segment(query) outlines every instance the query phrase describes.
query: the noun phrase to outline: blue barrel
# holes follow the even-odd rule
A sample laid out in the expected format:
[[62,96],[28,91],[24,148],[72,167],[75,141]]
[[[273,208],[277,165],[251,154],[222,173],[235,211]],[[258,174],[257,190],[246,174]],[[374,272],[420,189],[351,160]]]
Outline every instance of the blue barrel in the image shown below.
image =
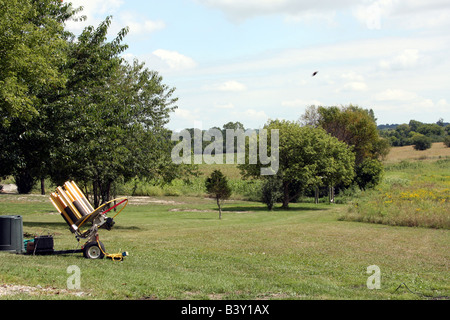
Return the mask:
[[24,250],[23,233],[23,225],[22,216],[0,216],[0,251],[4,251],[11,252],[22,253]]

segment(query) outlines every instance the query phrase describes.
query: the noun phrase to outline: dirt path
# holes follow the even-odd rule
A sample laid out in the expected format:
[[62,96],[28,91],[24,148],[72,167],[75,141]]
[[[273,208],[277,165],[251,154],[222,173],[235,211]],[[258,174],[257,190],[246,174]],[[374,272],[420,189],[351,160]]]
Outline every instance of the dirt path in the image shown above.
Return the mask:
[[18,285],[0,284],[0,297],[20,294],[31,295],[64,295],[68,294],[73,295],[79,297],[89,295],[84,292],[69,291],[65,289],[49,288],[43,288],[40,286],[32,287],[30,286]]

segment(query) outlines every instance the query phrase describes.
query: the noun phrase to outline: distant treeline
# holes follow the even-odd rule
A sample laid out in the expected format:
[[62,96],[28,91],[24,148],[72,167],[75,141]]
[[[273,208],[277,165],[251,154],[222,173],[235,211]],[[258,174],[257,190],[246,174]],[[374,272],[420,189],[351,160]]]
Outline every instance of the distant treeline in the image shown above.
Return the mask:
[[418,136],[424,136],[431,140],[431,142],[443,142],[450,134],[450,123],[444,121],[441,119],[435,123],[424,123],[416,120],[412,120],[407,124],[387,124],[379,125],[378,128],[380,136],[388,140],[392,146],[401,146],[414,145]]
[[[384,124],[376,126],[381,137],[387,139],[391,146],[403,146],[414,145],[418,137],[423,136],[427,137],[432,142],[443,142],[450,134],[450,123],[441,119],[435,123],[424,123],[416,120],[412,120],[407,124]],[[221,128],[217,127],[211,128],[220,130],[223,135],[223,152],[227,153],[226,142],[226,129],[232,129],[236,130],[239,129],[245,131],[254,129],[245,128],[243,124],[239,122],[229,122]],[[192,152],[194,152],[194,143],[195,131],[201,131],[202,135],[209,131],[191,128],[187,129],[191,135],[192,143]],[[203,141],[202,151],[212,141]],[[233,152],[237,152],[237,145],[235,142]]]
[[[226,131],[231,129],[232,130],[239,130],[246,131],[250,130],[258,132],[258,130],[251,129],[245,128],[241,122],[229,122],[226,124],[224,124],[222,128],[217,127],[213,127],[208,130],[203,130],[196,128],[186,128],[185,130],[189,132],[191,140],[191,146],[193,154],[201,154],[205,148],[213,142],[214,142],[216,137],[211,137],[211,139],[204,139],[204,136],[208,136],[212,129],[220,130],[221,134],[221,141],[223,145],[223,153],[229,152],[234,153],[238,152],[237,138],[233,137],[234,141],[232,150],[227,149],[227,135]],[[201,149],[197,150],[194,147],[196,143],[196,135],[200,136],[200,140],[202,145]],[[215,150],[211,153],[215,155]]]

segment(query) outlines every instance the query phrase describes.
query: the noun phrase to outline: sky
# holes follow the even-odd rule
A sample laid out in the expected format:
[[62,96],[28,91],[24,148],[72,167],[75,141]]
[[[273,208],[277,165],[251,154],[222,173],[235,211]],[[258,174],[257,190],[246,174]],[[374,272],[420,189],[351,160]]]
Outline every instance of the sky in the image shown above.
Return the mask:
[[113,17],[110,33],[112,39],[123,27],[129,26],[130,31],[124,41],[130,47],[122,56],[129,61],[137,59],[149,69],[158,71],[166,85],[175,88],[178,109],[172,114],[168,128],[173,129],[222,127],[225,123],[239,121],[247,128],[259,129],[270,119],[298,120],[309,105],[336,106],[353,104],[374,111],[379,124],[407,123],[412,119],[433,124],[441,118],[450,123],[450,1],[446,0],[199,0],[71,0],[74,7],[83,6],[87,20],[82,22],[68,22],[66,27],[77,35],[88,25],[96,26],[108,16]]

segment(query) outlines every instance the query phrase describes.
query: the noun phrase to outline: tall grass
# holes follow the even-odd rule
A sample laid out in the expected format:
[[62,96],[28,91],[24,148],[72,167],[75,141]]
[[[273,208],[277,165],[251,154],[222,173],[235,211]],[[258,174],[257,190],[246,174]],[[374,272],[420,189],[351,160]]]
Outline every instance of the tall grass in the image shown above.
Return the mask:
[[433,162],[419,161],[415,162],[404,161],[386,166],[386,177],[381,185],[374,190],[362,192],[359,196],[354,198],[347,212],[340,219],[401,226],[434,228],[441,229],[450,229],[450,158]]

